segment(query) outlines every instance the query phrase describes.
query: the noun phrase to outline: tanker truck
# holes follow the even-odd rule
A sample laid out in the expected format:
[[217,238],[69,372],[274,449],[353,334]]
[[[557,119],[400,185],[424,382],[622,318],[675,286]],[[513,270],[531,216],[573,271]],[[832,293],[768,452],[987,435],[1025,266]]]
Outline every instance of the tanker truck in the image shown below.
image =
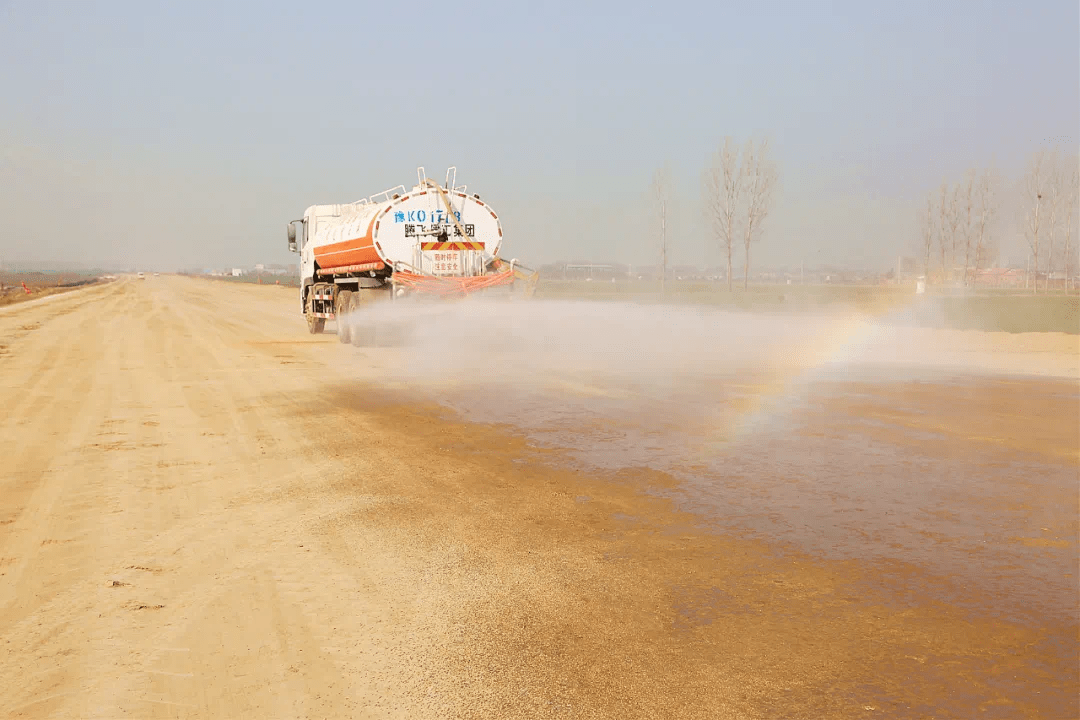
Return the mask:
[[498,215],[476,194],[468,194],[466,186],[456,186],[456,168],[449,168],[444,185],[427,178],[423,167],[417,170],[417,184],[409,191],[402,184],[352,203],[309,206],[301,218],[287,223],[288,248],[300,255],[300,301],[310,334],[322,333],[328,319],[336,320],[339,341],[356,345],[372,344],[376,329],[364,326],[361,313],[373,301],[395,302],[414,295],[435,298],[463,297],[478,292],[500,292],[529,298],[535,290],[538,274],[513,260],[505,261],[498,256],[504,233]]

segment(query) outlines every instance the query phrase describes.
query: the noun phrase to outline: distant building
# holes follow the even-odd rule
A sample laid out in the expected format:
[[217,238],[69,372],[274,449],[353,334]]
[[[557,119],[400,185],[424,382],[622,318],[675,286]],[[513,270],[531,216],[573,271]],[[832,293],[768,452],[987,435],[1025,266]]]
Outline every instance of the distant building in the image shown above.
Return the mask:
[[231,275],[234,277],[240,277],[245,274],[244,270],[240,268],[233,268],[231,271]]
[[587,263],[588,264],[567,264],[564,268],[564,279],[611,279],[616,273],[615,267],[611,265]]
[[1024,286],[1027,273],[1023,270],[1019,269],[1001,268],[989,268],[979,270],[974,279],[974,283],[979,286],[988,287],[1018,288]]

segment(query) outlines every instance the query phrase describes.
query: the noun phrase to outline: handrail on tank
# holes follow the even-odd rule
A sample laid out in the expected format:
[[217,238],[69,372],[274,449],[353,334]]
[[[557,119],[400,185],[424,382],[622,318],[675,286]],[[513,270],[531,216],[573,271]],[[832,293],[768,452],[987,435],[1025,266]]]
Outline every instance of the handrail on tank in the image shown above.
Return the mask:
[[390,195],[399,189],[403,195],[406,191],[404,185],[399,185],[368,197],[368,201],[375,205],[376,201],[375,198],[383,197],[384,201],[391,199]]
[[[369,200],[366,198],[350,203],[339,206],[342,209],[347,209],[349,215],[358,213],[366,206],[370,204]],[[341,212],[339,215],[346,216],[346,212]]]
[[467,190],[467,185],[457,186],[456,183],[456,174],[457,170],[456,166],[451,166],[447,171],[446,180],[444,186],[445,189],[451,192],[458,192],[465,194]]

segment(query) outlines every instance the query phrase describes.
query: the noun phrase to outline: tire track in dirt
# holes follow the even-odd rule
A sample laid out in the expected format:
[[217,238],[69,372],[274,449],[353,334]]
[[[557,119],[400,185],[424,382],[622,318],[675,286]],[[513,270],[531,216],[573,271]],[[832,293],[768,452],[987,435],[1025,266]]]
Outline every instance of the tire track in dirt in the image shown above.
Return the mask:
[[[14,383],[6,386],[8,392],[15,391],[18,400],[7,405],[11,408],[0,424],[4,438],[15,438],[17,429],[34,421],[45,431],[21,435],[22,442],[0,441],[0,451],[8,458],[13,472],[4,475],[2,486],[8,515],[0,532],[0,556],[19,558],[7,575],[11,583],[4,586],[10,589],[15,584],[24,566],[29,544],[45,540],[40,536],[49,528],[45,521],[63,491],[60,485],[45,478],[59,458],[49,450],[55,447],[79,446],[91,441],[91,433],[97,418],[87,407],[95,393],[108,393],[111,389],[96,382],[97,357],[104,351],[99,342],[100,323],[83,308],[82,312],[57,319],[38,335],[26,341],[16,357],[11,359]],[[21,547],[14,547],[5,539],[12,533],[22,531],[25,539]],[[83,342],[71,342],[71,337],[78,337],[78,329],[89,335]],[[0,606],[11,599],[0,589]],[[27,518],[22,515],[28,506],[35,513]],[[109,312],[113,305],[106,299],[103,310]],[[90,317],[79,318],[84,312]]]
[[[76,684],[79,667],[60,641],[70,628],[65,612],[58,613],[56,622],[40,622],[38,610],[58,604],[81,605],[86,596],[67,597],[66,589],[82,580],[87,559],[94,557],[94,533],[80,520],[82,512],[98,513],[101,509],[93,490],[100,478],[93,473],[86,473],[82,455],[87,447],[114,448],[112,437],[103,437],[99,406],[108,403],[113,387],[97,379],[109,353],[97,312],[112,313],[117,307],[115,288],[96,297],[97,305],[85,305],[50,319],[39,338],[26,338],[13,362],[46,367],[32,386],[25,413],[16,414],[17,423],[34,421],[36,427],[44,428],[16,450],[14,471],[3,478],[3,497],[18,508],[16,520],[7,526],[0,554],[13,559],[3,570],[5,583],[0,583],[0,612],[6,625],[16,628],[37,625],[41,651],[46,662],[35,670],[31,682],[9,687],[8,691],[21,693],[30,688],[39,688],[39,694],[50,699],[44,704],[27,705],[24,710],[34,714],[46,711],[49,703],[61,703],[66,696],[52,690]],[[25,654],[11,653],[20,671],[35,666]],[[19,671],[9,666],[0,672],[11,677]],[[84,481],[75,485],[69,481],[72,475]],[[44,354],[48,363],[34,362]],[[9,699],[0,693],[0,701]]]
[[[213,322],[206,313],[190,309],[166,287],[147,289],[153,296],[111,326],[102,341],[96,373],[126,377],[111,397],[87,397],[88,413],[99,421],[95,428],[113,434],[115,444],[84,457],[79,472],[98,481],[79,488],[74,526],[96,529],[97,546],[90,556],[71,556],[66,563],[82,573],[66,590],[47,599],[22,589],[19,594],[34,598],[32,612],[22,617],[4,616],[4,635],[19,638],[18,666],[0,663],[0,673],[31,673],[33,680],[0,693],[0,704],[15,715],[110,716],[119,707],[133,707],[140,717],[169,717],[189,713],[208,716],[353,714],[350,662],[356,650],[333,631],[356,623],[347,598],[372,591],[369,583],[350,591],[351,573],[283,540],[295,534],[298,509],[287,503],[268,512],[260,479],[261,464],[295,482],[319,480],[319,469],[308,467],[317,454],[310,440],[291,442],[271,459],[263,457],[269,440],[297,435],[277,401],[261,411],[259,388],[247,375],[263,380],[267,372],[285,375],[288,369],[253,352],[238,364],[235,328]],[[254,526],[278,538],[271,546],[251,542],[244,532]],[[105,508],[122,510],[105,523],[88,516]],[[54,517],[56,506],[39,504],[41,517]],[[74,685],[86,690],[74,699],[62,689]],[[322,589],[327,581],[337,589],[331,603]],[[77,662],[57,663],[56,657],[78,657]],[[382,656],[380,666],[391,667],[391,657]],[[88,621],[92,608],[100,619]]]

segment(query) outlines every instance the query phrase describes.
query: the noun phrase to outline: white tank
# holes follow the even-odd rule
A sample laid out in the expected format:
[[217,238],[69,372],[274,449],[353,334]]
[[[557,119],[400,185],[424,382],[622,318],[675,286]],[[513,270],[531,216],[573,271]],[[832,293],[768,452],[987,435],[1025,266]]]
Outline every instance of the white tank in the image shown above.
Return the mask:
[[482,275],[487,264],[498,255],[502,237],[501,224],[495,212],[476,195],[468,195],[460,188],[439,190],[425,182],[408,192],[402,187],[356,203],[312,206],[305,213],[310,247],[319,270],[343,272],[386,269],[416,271],[435,275],[468,276]]

